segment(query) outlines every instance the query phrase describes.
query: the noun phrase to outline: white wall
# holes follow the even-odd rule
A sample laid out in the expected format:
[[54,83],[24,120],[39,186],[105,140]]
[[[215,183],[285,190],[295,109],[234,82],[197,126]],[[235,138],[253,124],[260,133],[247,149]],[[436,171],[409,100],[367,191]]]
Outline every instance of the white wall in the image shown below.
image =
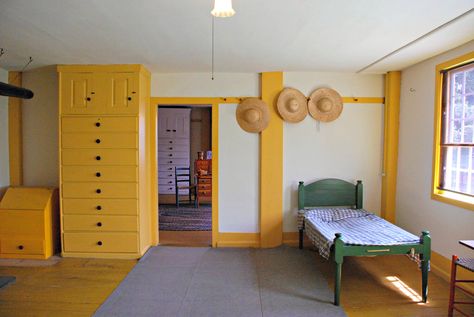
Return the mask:
[[216,73],[212,81],[210,73],[161,73],[159,74],[152,74],[151,87],[151,97],[223,97],[256,96],[260,96],[259,73]]
[[250,233],[259,232],[259,135],[254,133],[248,133],[241,129],[236,120],[235,113],[237,104],[220,104],[219,109],[219,190],[218,194],[219,204],[219,232],[237,232]]
[[[283,228],[284,232],[290,232],[297,231],[296,221],[297,205],[297,189],[299,181],[312,182],[319,179],[328,178],[338,178],[353,182],[357,180],[362,180],[364,185],[364,209],[380,214],[381,180],[383,153],[383,104],[344,104],[343,112],[337,120],[327,123],[319,123],[308,115],[301,123],[284,123],[284,144],[283,203],[284,213]],[[384,77],[380,75],[364,75],[337,73],[284,73],[284,86],[298,89],[307,96],[315,89],[321,87],[329,87],[335,89],[344,97],[384,97]]]
[[48,66],[23,73],[22,82],[23,86],[33,91],[35,96],[31,99],[22,101],[23,140],[24,186],[58,186],[59,179],[58,146],[58,78],[55,66]]
[[440,202],[431,199],[432,165],[434,127],[433,122],[434,115],[435,69],[436,65],[474,50],[474,40],[467,44],[403,70],[402,75],[400,117],[400,127],[397,196],[396,202],[397,206],[397,224],[413,233],[418,234],[425,229],[430,230],[432,239],[432,249],[446,257],[450,258],[452,254],[473,256],[471,252],[457,243],[459,239],[472,239],[474,230],[474,211],[464,209]]
[[[9,186],[10,182],[9,167],[9,153],[8,130],[8,98],[0,95],[0,197],[2,197],[5,188]],[[0,82],[8,83],[8,71],[0,68]]]

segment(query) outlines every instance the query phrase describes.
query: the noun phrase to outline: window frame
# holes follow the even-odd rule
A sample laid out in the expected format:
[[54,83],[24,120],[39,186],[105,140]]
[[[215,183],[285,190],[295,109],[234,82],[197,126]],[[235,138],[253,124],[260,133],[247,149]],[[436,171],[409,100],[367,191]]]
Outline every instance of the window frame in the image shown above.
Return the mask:
[[443,78],[448,70],[463,66],[474,61],[474,52],[472,52],[437,65],[435,73],[435,105],[434,128],[433,164],[432,185],[431,198],[449,204],[474,211],[474,199],[471,195],[453,192],[445,190],[439,189],[438,185],[440,181],[441,173],[441,140],[443,133],[442,127],[443,89]]

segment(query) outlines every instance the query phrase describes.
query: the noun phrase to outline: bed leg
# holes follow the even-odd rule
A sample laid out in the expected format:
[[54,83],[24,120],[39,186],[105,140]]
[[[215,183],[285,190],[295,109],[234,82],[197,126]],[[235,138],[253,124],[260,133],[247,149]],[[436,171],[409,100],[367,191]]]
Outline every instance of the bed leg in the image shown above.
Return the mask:
[[341,281],[342,277],[343,250],[344,243],[343,242],[341,236],[343,236],[339,233],[335,233],[336,238],[334,240],[334,260],[336,265],[335,266],[335,278],[334,301],[334,305],[339,306],[340,304]]
[[420,254],[421,263],[422,277],[422,300],[425,304],[427,302],[428,288],[428,275],[430,263],[431,247],[431,239],[428,231],[423,231],[422,234],[421,241],[423,245],[423,254]]
[[304,235],[303,229],[299,229],[299,249],[303,249],[303,245]]

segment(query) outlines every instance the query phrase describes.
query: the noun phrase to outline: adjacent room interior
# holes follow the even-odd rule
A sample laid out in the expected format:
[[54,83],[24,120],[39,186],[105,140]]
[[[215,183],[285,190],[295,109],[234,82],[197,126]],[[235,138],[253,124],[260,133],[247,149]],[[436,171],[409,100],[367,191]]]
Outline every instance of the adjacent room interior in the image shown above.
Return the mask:
[[184,105],[180,106],[166,105],[159,105],[158,112],[158,186],[159,197],[158,216],[160,243],[164,245],[185,245],[210,246],[212,233],[212,122],[210,105]]

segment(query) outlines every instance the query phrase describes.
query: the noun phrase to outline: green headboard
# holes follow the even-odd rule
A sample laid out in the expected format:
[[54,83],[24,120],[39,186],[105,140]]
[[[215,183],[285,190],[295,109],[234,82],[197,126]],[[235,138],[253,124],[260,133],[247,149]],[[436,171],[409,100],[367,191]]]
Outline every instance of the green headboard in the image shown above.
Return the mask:
[[304,182],[299,182],[298,193],[298,209],[300,210],[308,207],[331,206],[352,206],[358,209],[363,209],[363,188],[362,181],[358,180],[356,185],[346,181],[338,179],[323,179],[304,186]]

